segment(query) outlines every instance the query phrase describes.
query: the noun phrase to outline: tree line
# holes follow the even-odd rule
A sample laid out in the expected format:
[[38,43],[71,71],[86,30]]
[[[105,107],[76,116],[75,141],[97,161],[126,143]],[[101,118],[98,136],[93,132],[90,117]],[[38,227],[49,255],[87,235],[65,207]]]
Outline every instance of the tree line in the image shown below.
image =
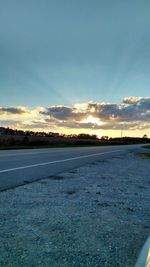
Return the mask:
[[97,135],[93,135],[87,134],[82,133],[77,135],[78,134],[61,134],[57,132],[55,132],[33,131],[26,130],[26,131],[14,129],[2,127],[0,127],[0,135],[4,135],[17,136],[24,136],[47,137],[53,137],[58,138],[56,137],[66,138],[70,138],[87,139],[98,139]]

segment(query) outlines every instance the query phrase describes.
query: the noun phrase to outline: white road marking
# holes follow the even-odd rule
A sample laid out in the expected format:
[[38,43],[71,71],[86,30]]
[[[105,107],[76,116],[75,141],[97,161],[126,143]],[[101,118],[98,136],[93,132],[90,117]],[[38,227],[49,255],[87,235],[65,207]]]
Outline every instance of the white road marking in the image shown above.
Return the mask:
[[116,150],[114,151],[110,151],[106,152],[96,153],[88,155],[80,156],[66,159],[53,161],[49,162],[40,163],[36,164],[30,165],[19,167],[9,169],[1,170],[0,173],[4,173],[14,171],[25,169],[30,168],[41,166],[42,166],[58,163],[65,162],[79,159],[86,158],[94,156],[95,156],[111,153],[119,152],[122,150]]

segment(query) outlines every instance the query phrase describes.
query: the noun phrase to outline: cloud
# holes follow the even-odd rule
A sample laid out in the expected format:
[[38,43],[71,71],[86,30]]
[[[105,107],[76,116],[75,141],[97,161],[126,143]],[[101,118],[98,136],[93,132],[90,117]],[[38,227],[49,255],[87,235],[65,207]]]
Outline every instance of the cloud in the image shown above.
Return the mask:
[[48,116],[53,117],[60,120],[65,120],[71,117],[72,117],[72,108],[67,107],[63,106],[53,106],[46,108],[46,110],[44,111],[39,112],[44,115],[50,115]]
[[30,113],[30,111],[23,107],[0,107],[0,114],[8,114],[6,113],[15,114],[21,114]]
[[128,104],[133,104],[138,102],[143,98],[139,97],[126,97],[123,99],[123,103]]
[[66,121],[74,119],[78,121],[84,118],[84,113],[79,111],[76,107],[70,107],[62,106],[58,105],[60,106],[52,106],[45,109],[45,111],[41,111],[40,113],[44,115],[49,116],[52,118],[54,118],[62,121]]
[[[94,102],[77,104],[71,107],[59,106],[52,106],[47,108],[42,114],[47,116],[47,117],[55,119],[58,126],[62,126],[76,128],[83,128],[106,129],[120,129],[122,126],[126,129],[134,129],[149,128],[150,114],[150,97],[143,98],[141,97],[126,97],[120,104],[104,103],[101,102],[93,103]],[[89,117],[93,118],[93,120],[86,122]],[[97,118],[97,123],[95,122]]]
[[6,107],[0,108],[0,114],[1,124],[8,126],[8,121],[11,121],[11,125],[23,128],[42,129],[48,131],[63,129],[79,129],[112,130],[119,130],[122,128],[126,130],[144,130],[150,128],[150,97],[125,97],[120,104],[113,103],[93,102],[75,104],[71,106],[62,106],[37,107],[33,109],[28,109],[24,107]]

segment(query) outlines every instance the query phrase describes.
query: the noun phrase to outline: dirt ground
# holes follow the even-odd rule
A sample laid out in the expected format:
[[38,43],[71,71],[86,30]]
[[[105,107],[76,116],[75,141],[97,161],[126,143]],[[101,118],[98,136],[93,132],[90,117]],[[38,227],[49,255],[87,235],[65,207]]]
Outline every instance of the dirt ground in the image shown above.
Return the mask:
[[101,158],[96,162],[80,168],[30,184],[0,193],[0,266],[3,267],[29,267],[95,267],[132,267],[134,266],[140,250],[150,233],[150,159],[139,152],[128,151],[125,155],[120,154],[113,156],[108,156],[104,159]]

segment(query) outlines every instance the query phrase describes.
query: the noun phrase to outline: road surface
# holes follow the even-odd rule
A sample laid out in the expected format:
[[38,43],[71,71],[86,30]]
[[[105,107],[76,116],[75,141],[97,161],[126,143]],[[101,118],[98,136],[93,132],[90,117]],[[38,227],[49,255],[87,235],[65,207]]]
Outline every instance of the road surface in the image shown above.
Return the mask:
[[16,150],[0,150],[0,191],[15,187],[21,185],[57,174],[83,165],[89,163],[96,161],[105,157],[111,156],[118,153],[125,153],[126,150],[137,149],[142,145],[131,145],[129,146],[118,146],[96,147],[86,147],[58,148],[38,149]]

